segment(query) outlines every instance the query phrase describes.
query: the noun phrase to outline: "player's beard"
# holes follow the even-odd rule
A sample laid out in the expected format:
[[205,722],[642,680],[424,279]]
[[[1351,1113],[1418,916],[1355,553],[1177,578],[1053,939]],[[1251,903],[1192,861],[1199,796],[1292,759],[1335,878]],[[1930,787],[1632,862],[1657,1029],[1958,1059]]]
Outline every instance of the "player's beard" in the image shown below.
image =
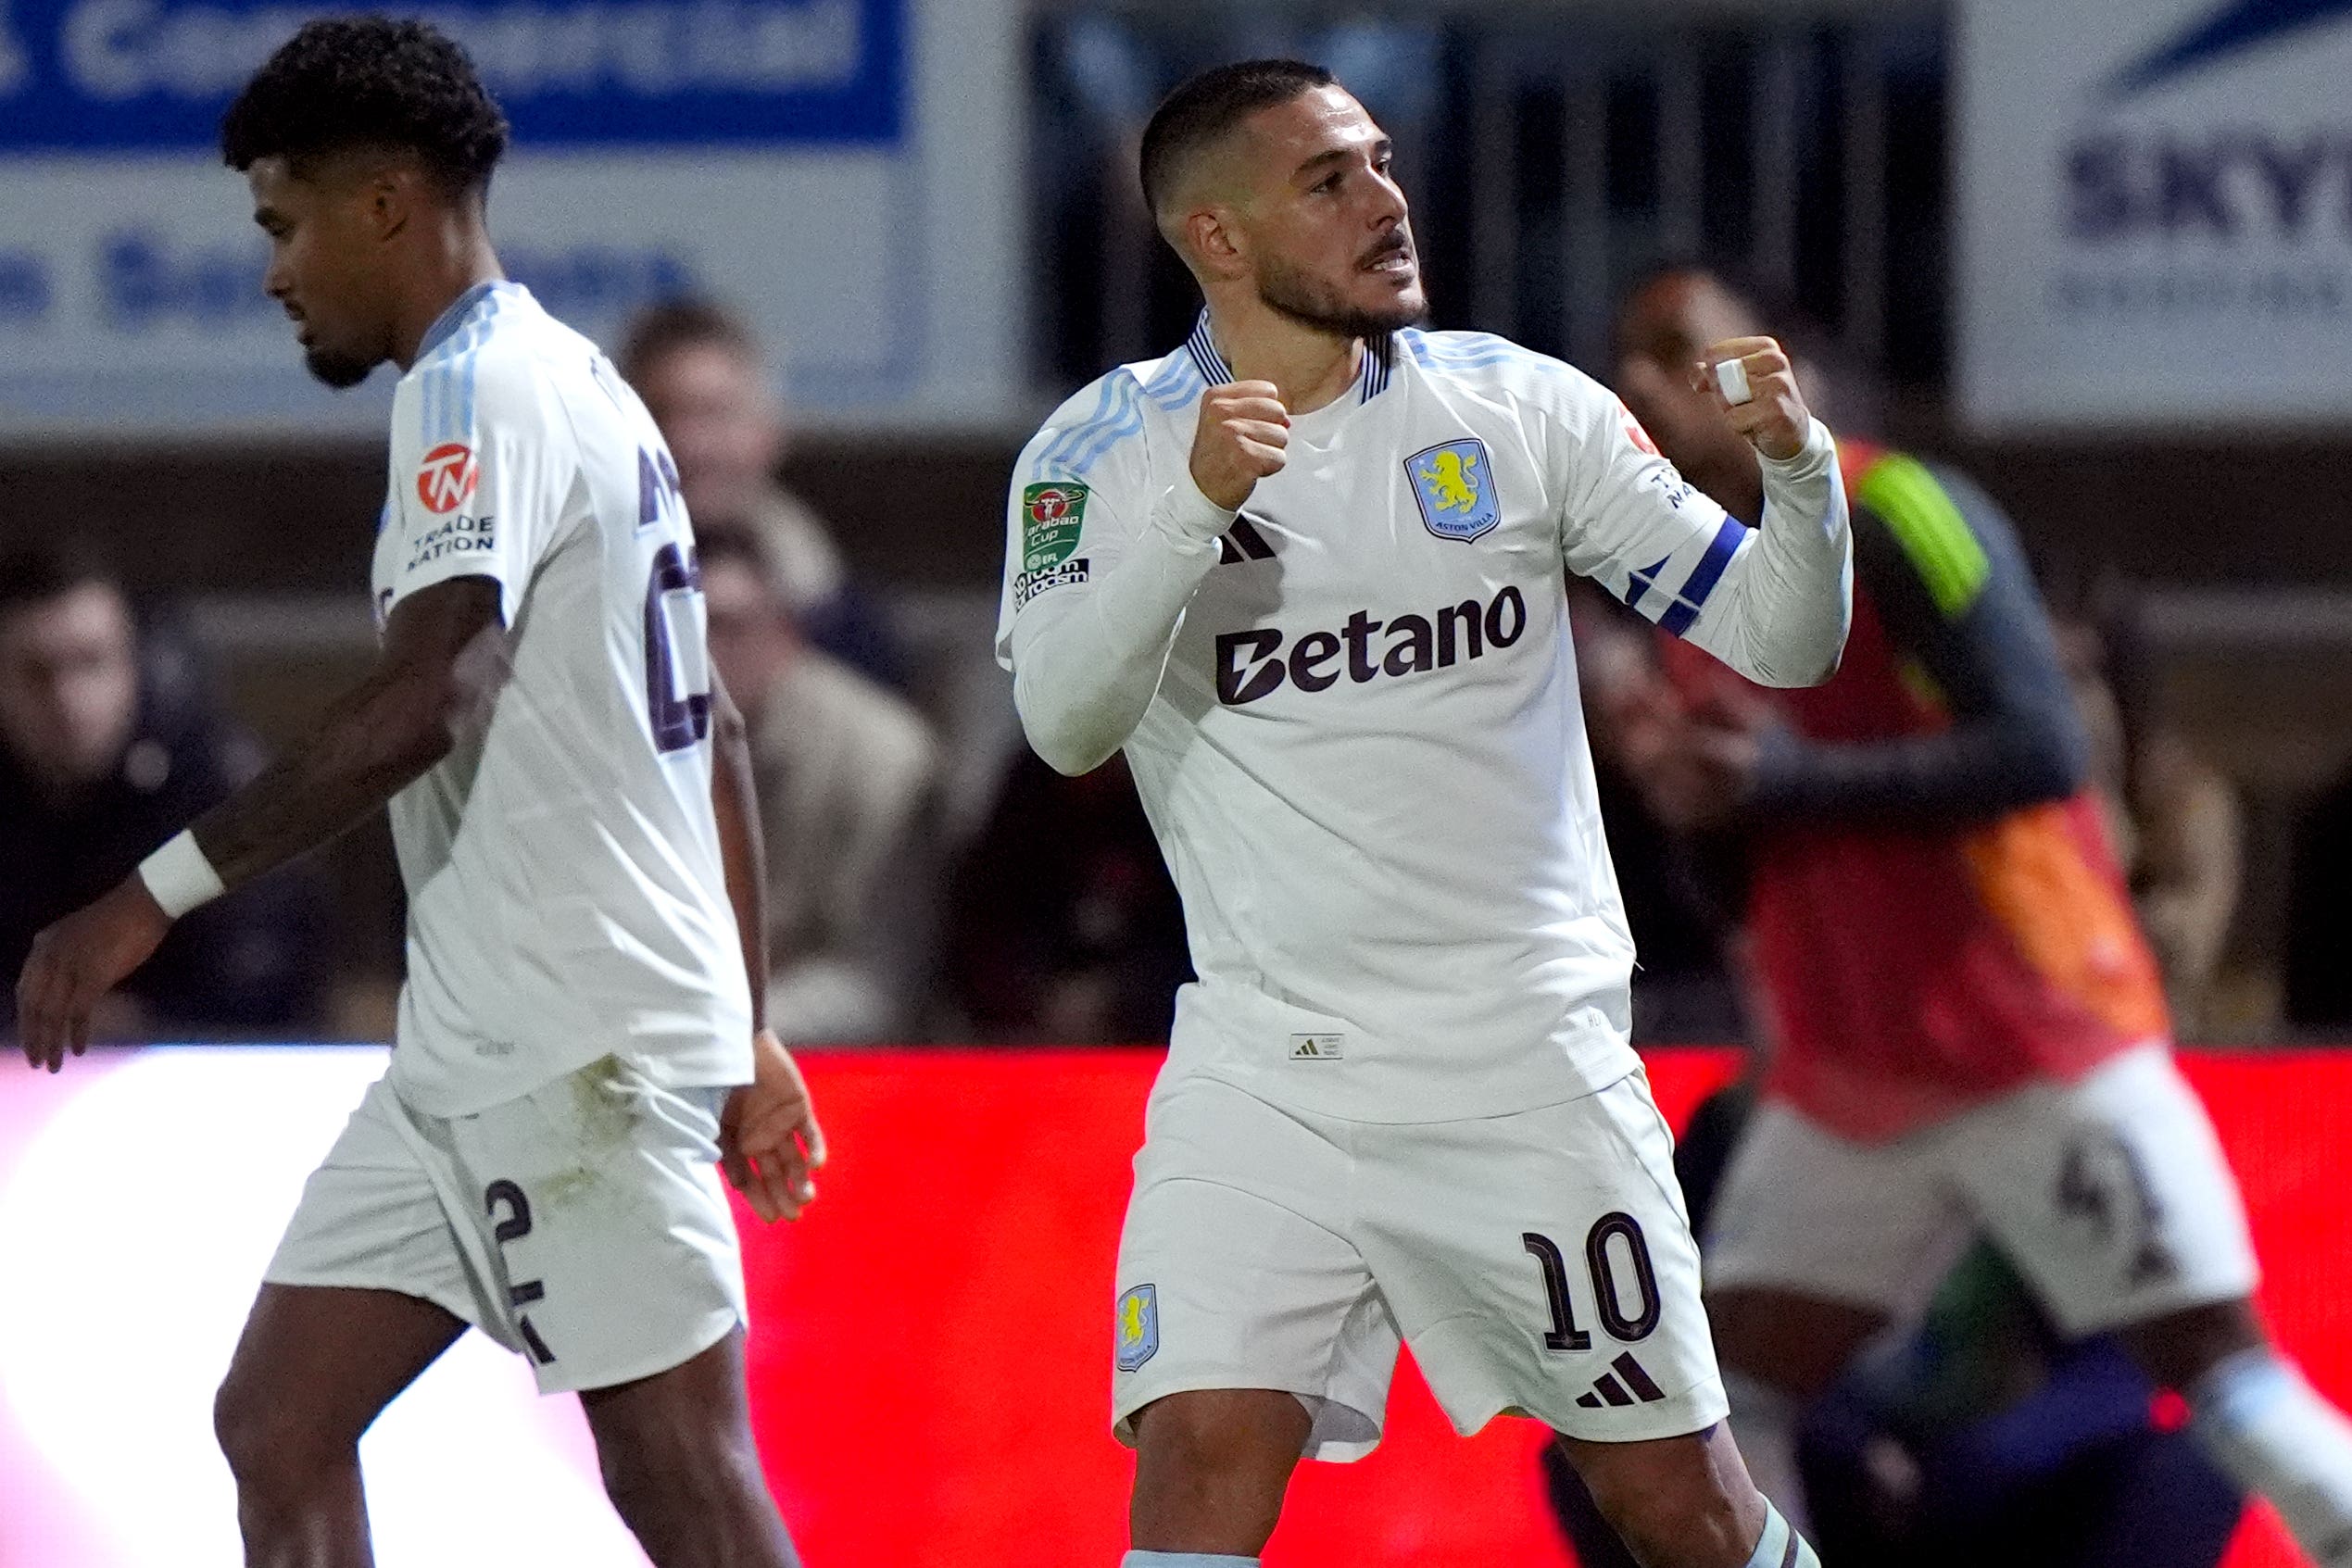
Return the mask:
[[374,367],[375,360],[364,360],[357,355],[321,345],[315,345],[304,350],[306,367],[315,378],[332,389],[344,390],[358,384],[367,378]]
[[1350,301],[1333,285],[1273,258],[1264,262],[1256,282],[1260,298],[1275,311],[1310,328],[1340,337],[1376,339],[1421,321],[1427,314],[1426,298],[1408,305],[1402,298],[1387,307],[1371,310]]

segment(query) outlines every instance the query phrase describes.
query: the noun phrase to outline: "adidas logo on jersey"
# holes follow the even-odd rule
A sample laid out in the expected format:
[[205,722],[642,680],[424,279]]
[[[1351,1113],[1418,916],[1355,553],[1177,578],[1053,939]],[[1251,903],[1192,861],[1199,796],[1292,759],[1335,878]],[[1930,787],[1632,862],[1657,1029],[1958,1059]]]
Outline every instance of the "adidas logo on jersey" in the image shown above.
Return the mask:
[[1275,558],[1275,552],[1251,517],[1244,513],[1238,516],[1230,529],[1219,538],[1219,565],[1238,564],[1245,560],[1269,560]]
[[1344,1060],[1344,1035],[1332,1034],[1302,1034],[1291,1035],[1290,1060]]
[[1576,1402],[1581,1408],[1627,1407],[1637,1403],[1663,1402],[1667,1397],[1631,1352],[1628,1351],[1617,1356],[1612,1363],[1614,1374],[1604,1374],[1597,1381],[1592,1390],[1579,1397]]
[[[1528,607],[1517,586],[1506,585],[1484,607],[1474,599],[1441,608],[1432,616],[1404,614],[1385,622],[1360,609],[1339,629],[1310,631],[1291,642],[1279,629],[1263,628],[1220,634],[1215,640],[1217,693],[1220,703],[1232,708],[1258,701],[1288,684],[1310,693],[1324,691],[1344,678],[1358,685],[1384,676],[1397,677],[1480,659],[1488,648],[1507,648],[1520,639],[1528,623]],[[1386,647],[1375,649],[1373,635],[1386,630]]]

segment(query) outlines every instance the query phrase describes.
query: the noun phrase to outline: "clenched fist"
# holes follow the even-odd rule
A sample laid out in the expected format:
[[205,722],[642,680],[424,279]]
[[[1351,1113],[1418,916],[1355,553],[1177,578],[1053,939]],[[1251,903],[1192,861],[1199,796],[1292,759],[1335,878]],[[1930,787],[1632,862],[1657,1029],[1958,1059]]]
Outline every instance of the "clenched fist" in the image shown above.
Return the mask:
[[[1770,337],[1756,336],[1728,339],[1709,346],[1692,376],[1692,387],[1710,399],[1764,457],[1779,461],[1794,458],[1802,449],[1813,420],[1795,382],[1790,360],[1780,344]],[[1752,397],[1734,405],[1723,397],[1716,367],[1727,361],[1738,361],[1744,370]]]
[[1289,420],[1275,383],[1262,381],[1239,381],[1210,388],[1202,396],[1189,470],[1203,496],[1224,510],[1239,510],[1259,482],[1286,466]]

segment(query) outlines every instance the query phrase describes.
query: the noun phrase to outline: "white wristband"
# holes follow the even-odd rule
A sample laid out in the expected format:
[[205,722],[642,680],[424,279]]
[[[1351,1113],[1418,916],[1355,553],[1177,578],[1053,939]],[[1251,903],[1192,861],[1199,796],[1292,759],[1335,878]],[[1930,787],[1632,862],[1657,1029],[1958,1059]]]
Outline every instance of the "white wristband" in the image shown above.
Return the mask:
[[222,895],[225,885],[190,831],[183,830],[145,859],[138,868],[143,882],[167,917],[175,921],[191,910]]

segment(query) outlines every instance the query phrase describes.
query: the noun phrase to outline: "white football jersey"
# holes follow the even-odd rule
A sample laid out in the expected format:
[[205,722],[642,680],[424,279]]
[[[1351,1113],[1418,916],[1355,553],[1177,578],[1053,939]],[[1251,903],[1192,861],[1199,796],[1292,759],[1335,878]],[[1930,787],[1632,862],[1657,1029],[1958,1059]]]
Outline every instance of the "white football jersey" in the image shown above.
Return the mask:
[[[1634,954],[1598,811],[1564,597],[1564,569],[1589,575],[1665,627],[1740,661],[1749,629],[1731,630],[1726,599],[1756,600],[1763,574],[1747,571],[1758,537],[1680,480],[1614,395],[1569,367],[1486,334],[1403,331],[1371,353],[1352,391],[1291,421],[1287,467],[1257,486],[1206,559],[1153,516],[1181,489],[1203,508],[1187,472],[1202,390],[1232,379],[1203,323],[1181,351],[1114,370],[1068,401],[1024,452],[1013,483],[998,653],[1020,682],[1074,679],[1049,661],[1101,663],[1126,610],[1100,597],[1106,573],[1150,557],[1148,576],[1197,576],[1125,751],[1185,908],[1197,981],[1179,995],[1168,1072],[1220,1076],[1276,1102],[1356,1120],[1401,1122],[1490,1115],[1574,1098],[1630,1070],[1629,983]],[[1800,466],[1813,550],[1792,607],[1843,638],[1843,511],[1828,433],[1817,425]]]
[[503,282],[472,290],[438,322],[394,396],[389,495],[372,567],[378,626],[413,592],[460,576],[495,579],[511,641],[512,669],[485,731],[394,797],[389,813],[409,902],[408,964],[390,1079],[404,1099],[428,1115],[463,1116],[512,1098],[607,1054],[620,1054],[665,1085],[707,1085],[748,1082],[751,1061],[749,990],[723,877],[714,811],[705,621],[690,529],[669,454],[648,413],[594,345],[547,314],[522,287]]

